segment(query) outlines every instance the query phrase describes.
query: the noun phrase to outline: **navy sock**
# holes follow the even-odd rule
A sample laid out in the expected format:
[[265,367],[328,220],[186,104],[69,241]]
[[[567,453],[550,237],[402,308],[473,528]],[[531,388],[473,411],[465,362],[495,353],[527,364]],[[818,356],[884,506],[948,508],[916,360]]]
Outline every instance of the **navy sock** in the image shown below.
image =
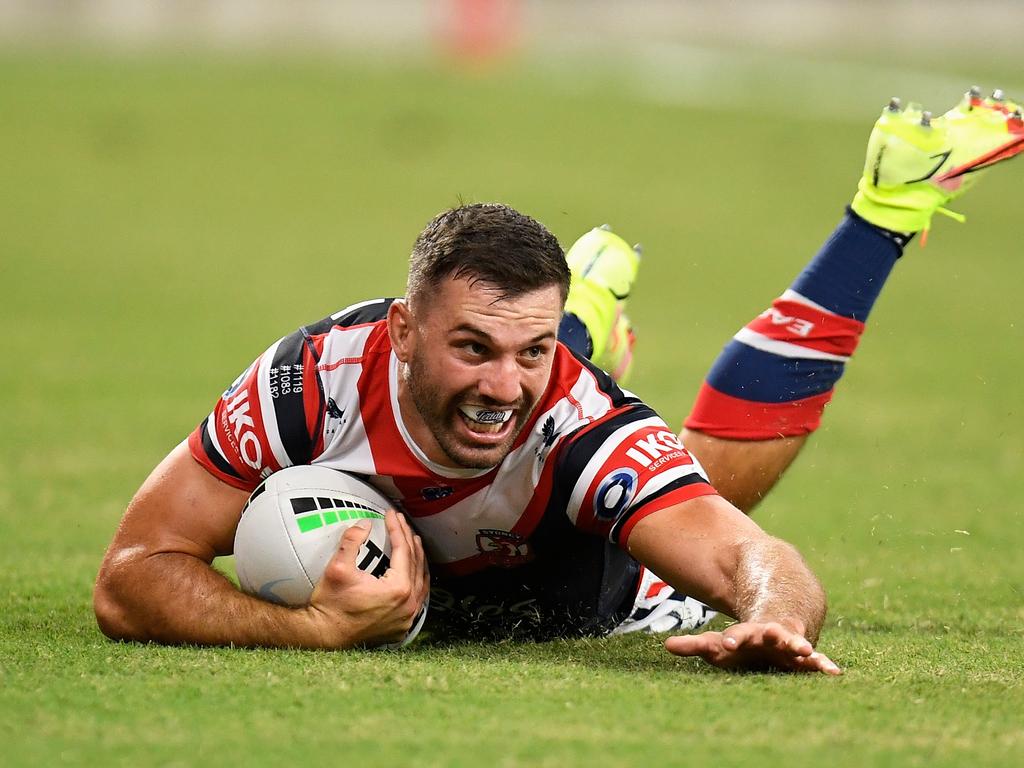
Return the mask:
[[820,424],[821,414],[858,343],[868,316],[909,237],[875,227],[848,210],[846,216],[817,254],[782,296],[734,336],[712,367],[684,426],[720,437],[755,440],[812,433]]

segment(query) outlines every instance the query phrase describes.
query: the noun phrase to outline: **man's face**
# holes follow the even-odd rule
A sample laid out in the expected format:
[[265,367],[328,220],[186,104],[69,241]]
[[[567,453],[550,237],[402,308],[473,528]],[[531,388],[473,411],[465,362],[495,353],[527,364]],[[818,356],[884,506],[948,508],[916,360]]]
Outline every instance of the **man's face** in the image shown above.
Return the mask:
[[446,280],[435,293],[411,307],[398,307],[388,317],[397,356],[405,365],[399,395],[411,434],[429,458],[442,464],[481,469],[494,467],[505,458],[548,384],[562,309],[560,291],[556,285],[509,299],[499,299],[500,291],[485,283],[463,278]]

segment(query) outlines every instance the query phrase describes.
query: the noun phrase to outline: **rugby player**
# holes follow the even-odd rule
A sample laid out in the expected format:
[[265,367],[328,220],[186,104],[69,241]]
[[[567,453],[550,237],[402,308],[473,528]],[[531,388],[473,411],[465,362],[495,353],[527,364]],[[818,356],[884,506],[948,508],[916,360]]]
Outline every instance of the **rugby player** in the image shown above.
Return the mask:
[[[631,333],[622,308],[637,271],[638,257],[623,241],[604,229],[588,233],[566,255],[542,225],[502,205],[469,205],[442,213],[419,235],[413,250],[405,299],[361,302],[285,337],[268,348],[226,391],[208,418],[151,473],[130,504],[100,569],[94,599],[99,626],[111,638],[161,642],[338,648],[394,642],[405,635],[433,582],[431,620],[438,631],[535,638],[698,628],[717,610],[738,619],[724,631],[669,637],[667,650],[727,668],[766,668],[839,674],[839,666],[814,648],[825,616],[825,592],[793,547],[763,532],[746,514],[779,478],[817,424],[883,285],[906,243],[987,167],[1024,149],[1021,109],[997,92],[989,99],[972,89],[958,106],[940,118],[891,102],[870,136],[865,173],[850,209],[830,239],[786,292],[731,340],[707,377],[679,441],[655,412],[601,369],[625,376],[631,355]],[[241,593],[210,567],[214,556],[230,553],[239,514],[251,490],[274,470],[301,463],[320,464],[365,476],[405,512],[385,518],[394,549],[390,568],[380,580],[356,568],[356,555],[367,531],[351,527],[307,606],[289,609]]]

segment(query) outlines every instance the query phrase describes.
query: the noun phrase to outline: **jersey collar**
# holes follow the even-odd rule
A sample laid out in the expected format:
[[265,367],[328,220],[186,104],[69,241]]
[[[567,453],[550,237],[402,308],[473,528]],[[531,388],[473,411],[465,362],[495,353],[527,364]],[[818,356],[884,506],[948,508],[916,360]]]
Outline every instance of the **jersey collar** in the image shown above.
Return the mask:
[[402,438],[415,458],[431,472],[440,476],[453,479],[470,479],[480,477],[492,471],[494,468],[481,469],[465,468],[454,468],[445,466],[432,461],[415,441],[408,430],[403,419],[398,399],[398,368],[399,362],[393,349],[389,358],[388,386],[390,402],[395,423]]

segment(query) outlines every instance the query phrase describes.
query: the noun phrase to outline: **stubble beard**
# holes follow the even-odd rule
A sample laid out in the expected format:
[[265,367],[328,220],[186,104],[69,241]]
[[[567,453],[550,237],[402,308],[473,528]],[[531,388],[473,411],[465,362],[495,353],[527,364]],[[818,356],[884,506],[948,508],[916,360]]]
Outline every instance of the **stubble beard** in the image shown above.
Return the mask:
[[413,404],[442,451],[455,465],[467,469],[489,469],[498,465],[507,457],[519,434],[532,413],[536,403],[523,403],[517,408],[515,426],[504,443],[483,450],[468,448],[452,434],[452,418],[460,418],[455,412],[459,403],[464,398],[460,395],[445,400],[441,387],[432,383],[423,363],[415,354],[403,368],[402,374],[410,394]]

